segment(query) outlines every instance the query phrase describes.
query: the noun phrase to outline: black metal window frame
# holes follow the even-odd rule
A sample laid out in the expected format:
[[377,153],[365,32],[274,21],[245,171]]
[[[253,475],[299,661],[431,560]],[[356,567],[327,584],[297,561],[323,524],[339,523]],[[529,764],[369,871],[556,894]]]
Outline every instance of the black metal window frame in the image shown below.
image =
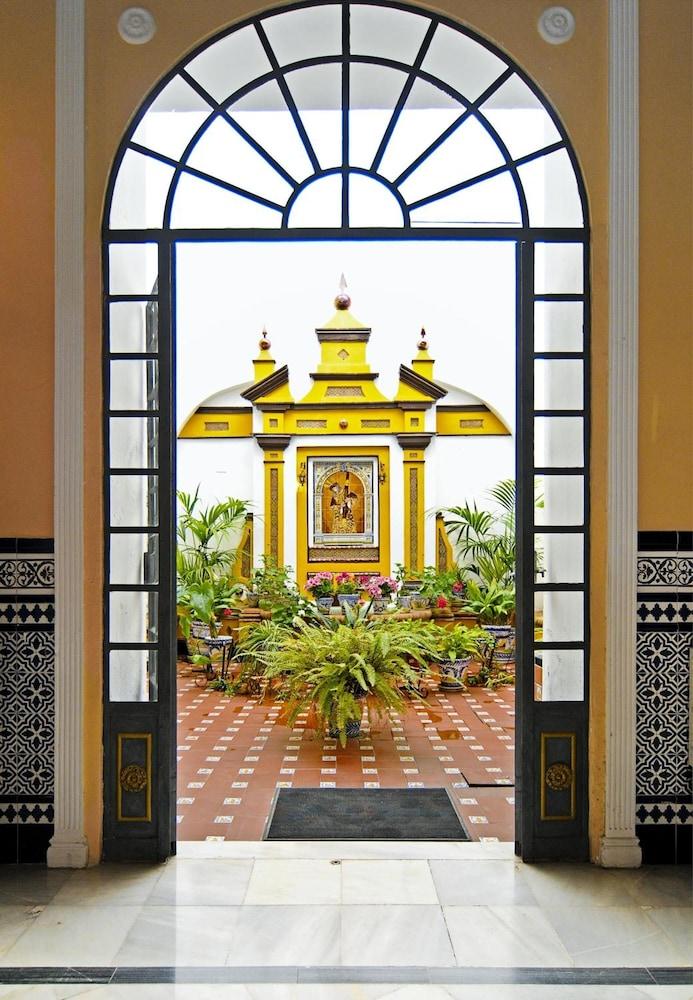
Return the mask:
[[[575,153],[557,114],[531,79],[499,48],[453,20],[410,5],[377,0],[367,5],[410,12],[430,20],[417,56],[411,65],[375,56],[352,56],[348,40],[350,3],[342,3],[342,54],[306,59],[280,66],[262,24],[268,17],[327,4],[296,3],[264,12],[233,26],[192,51],[157,84],[139,110],[122,141],[109,179],[103,228],[104,322],[104,553],[105,840],[107,856],[137,856],[137,849],[117,847],[132,837],[132,827],[124,827],[108,804],[118,780],[110,747],[122,727],[154,731],[159,745],[154,780],[167,812],[138,827],[139,838],[155,843],[154,855],[164,857],[174,846],[175,793],[171,799],[171,780],[175,780],[174,681],[168,666],[175,656],[175,423],[175,260],[177,243],[388,241],[512,242],[516,245],[517,311],[517,414],[518,548],[521,570],[518,579],[518,702],[523,719],[517,738],[518,786],[526,807],[519,815],[518,839],[526,844],[541,842],[543,825],[537,821],[538,785],[520,772],[523,754],[535,755],[538,728],[528,725],[530,715],[545,710],[538,727],[560,726],[567,709],[581,730],[579,794],[586,808],[572,828],[584,856],[586,840],[587,709],[589,694],[589,250],[588,198]],[[293,188],[285,206],[189,166],[188,160],[201,135],[221,117]],[[472,116],[479,120],[503,154],[503,165],[407,204],[397,188]],[[349,164],[349,72],[353,64],[378,65],[406,73],[406,80],[369,169]],[[342,66],[342,164],[322,169],[284,77],[293,70],[326,65]],[[268,81],[277,82],[314,171],[300,182],[231,117],[229,110],[234,103]],[[460,115],[391,182],[377,171],[416,80],[420,78],[461,103]],[[171,218],[178,181],[186,173],[282,214],[277,228],[172,228]],[[517,190],[521,221],[519,225],[411,225],[410,211],[507,171]],[[129,149],[174,168],[160,229],[110,228],[109,219],[119,170]],[[499,134],[479,109],[514,74],[533,92],[561,136],[561,140],[514,160]],[[186,69],[191,60],[219,40],[252,25],[273,68],[218,103]],[[582,226],[532,225],[518,167],[563,148],[570,159],[582,209]],[[132,138],[153,102],[178,75],[208,104],[211,113],[193,135],[178,161],[141,145]],[[502,60],[505,67],[477,99],[467,101],[461,93],[421,68],[439,24],[460,32]],[[537,650],[574,649],[583,651],[583,696],[581,701],[533,705],[532,676]],[[572,358],[583,363],[583,406],[572,410],[535,410],[533,377],[534,361]],[[534,480],[541,475],[582,475],[584,522],[579,525],[534,525]],[[584,542],[584,575],[582,583],[543,583],[534,578],[534,536],[550,532],[582,535]],[[536,592],[582,592],[584,630],[580,641],[534,642],[533,609]],[[581,351],[536,351],[534,344],[534,304],[539,301],[570,301],[583,303],[583,342]],[[574,467],[540,467],[534,461],[534,431],[536,418],[573,416],[583,420],[583,463]],[[540,295],[534,290],[534,257],[538,244],[580,244],[583,257],[583,289]],[[350,228],[349,176],[356,172],[387,186],[401,206],[403,226]],[[299,194],[318,179],[334,174],[342,177],[341,225],[336,228],[291,228],[288,215]],[[109,694],[109,659],[118,650],[144,650],[158,657],[158,671],[149,677],[149,702],[112,702]],[[110,291],[110,249],[125,245],[153,244],[157,249],[158,273],[154,287],[130,293]],[[110,547],[112,536],[127,533],[149,534],[148,558],[159,565],[155,583],[110,583]],[[112,526],[109,482],[114,475],[146,477],[149,497],[158,507],[155,525]],[[119,592],[147,593],[150,619],[156,610],[156,622],[142,642],[111,639],[110,596]],[[110,423],[113,418],[146,418],[149,468],[120,468],[110,464]],[[148,395],[146,410],[110,409],[111,365],[124,359],[146,362]],[[110,339],[110,309],[118,302],[139,302],[148,310],[147,335],[144,351],[113,351]],[[152,449],[155,435],[159,437],[157,454]]]

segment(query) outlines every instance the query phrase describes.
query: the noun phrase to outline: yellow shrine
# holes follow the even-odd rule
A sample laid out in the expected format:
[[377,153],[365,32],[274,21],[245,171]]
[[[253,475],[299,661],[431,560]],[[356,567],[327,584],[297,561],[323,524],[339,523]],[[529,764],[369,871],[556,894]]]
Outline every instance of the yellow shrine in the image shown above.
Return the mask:
[[[511,437],[506,424],[480,399],[458,390],[456,402],[447,402],[450,389],[437,381],[425,333],[422,329],[413,361],[399,366],[397,392],[390,399],[378,389],[378,374],[371,371],[366,351],[373,331],[353,315],[343,277],[332,318],[315,330],[321,357],[310,377],[310,390],[298,401],[291,392],[289,365],[277,366],[264,330],[253,366],[253,381],[238,391],[240,405],[231,405],[229,394],[218,393],[203,402],[183,426],[179,439],[229,439],[225,462],[263,464],[263,475],[256,477],[257,491],[250,499],[262,530],[248,531],[245,548],[245,570],[264,553],[280,563],[294,566],[299,584],[318,570],[389,574],[399,561],[415,572],[432,563],[443,569],[451,558],[446,534],[435,512],[440,507],[461,502],[460,486],[445,485],[445,475],[455,475],[475,458],[468,448],[483,448],[483,437]],[[505,450],[512,455],[511,440]]]

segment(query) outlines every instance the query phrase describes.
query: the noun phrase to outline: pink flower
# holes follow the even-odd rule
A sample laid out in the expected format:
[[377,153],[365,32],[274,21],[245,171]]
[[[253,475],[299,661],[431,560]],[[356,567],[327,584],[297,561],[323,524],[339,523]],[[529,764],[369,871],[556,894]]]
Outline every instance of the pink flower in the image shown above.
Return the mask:
[[452,592],[457,595],[461,594],[465,592],[466,586],[462,581],[456,581],[452,586]]

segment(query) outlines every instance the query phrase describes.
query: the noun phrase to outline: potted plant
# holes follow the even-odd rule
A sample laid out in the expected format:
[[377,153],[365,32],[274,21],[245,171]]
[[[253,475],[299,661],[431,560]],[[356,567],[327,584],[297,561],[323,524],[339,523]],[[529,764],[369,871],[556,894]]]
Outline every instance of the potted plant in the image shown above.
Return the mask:
[[178,518],[176,531],[177,539],[176,562],[178,581],[184,586],[194,582],[210,581],[222,577],[228,577],[231,568],[237,557],[237,547],[229,546],[229,541],[234,534],[238,535],[247,515],[249,506],[246,501],[230,498],[204,508],[200,507],[199,485],[193,495],[180,490],[176,493],[182,512]]
[[338,603],[344,609],[345,605],[349,606],[353,606],[358,603],[359,598],[360,586],[357,582],[353,574],[346,572],[340,572],[334,576],[335,590]]
[[441,676],[440,687],[454,689],[463,687],[467,670],[473,659],[481,659],[485,645],[488,641],[488,636],[485,630],[479,627],[469,628],[462,626],[457,626],[451,630],[441,629],[439,639],[438,650],[441,660],[440,664]]
[[394,600],[399,589],[399,582],[393,577],[379,576],[369,577],[363,576],[359,578],[359,584],[364,588],[366,593],[370,597],[372,606],[371,609],[374,613],[383,613]]
[[278,566],[276,560],[270,556],[264,554],[261,558],[262,565],[253,569],[250,582],[250,587],[247,595],[248,605],[252,607],[263,607],[267,610],[273,610],[290,604],[295,601],[297,594],[296,587],[291,578],[292,568],[288,566]]
[[399,585],[399,590],[397,599],[400,606],[405,609],[409,609],[412,605],[413,598],[420,595],[422,583],[421,579],[418,573],[405,567],[403,563],[397,563],[395,569],[394,577],[397,581]]
[[316,573],[307,579],[305,589],[314,599],[320,608],[328,609],[333,605],[334,593],[333,588],[334,580],[332,572],[323,571]]
[[269,654],[268,678],[281,677],[288,705],[287,724],[292,725],[301,712],[311,709],[325,730],[335,735],[344,747],[348,738],[358,734],[364,709],[381,715],[388,709],[402,710],[405,704],[403,690],[415,690],[419,677],[410,664],[415,663],[425,670],[430,659],[436,656],[434,639],[422,630],[402,629],[403,622],[376,626],[353,613],[351,625],[340,623],[331,629],[300,623],[279,649]]
[[466,608],[477,614],[480,623],[489,635],[491,640],[488,664],[513,662],[515,658],[515,629],[513,624],[515,609],[515,593],[513,588],[503,587],[495,581],[484,587],[470,580],[467,587]]

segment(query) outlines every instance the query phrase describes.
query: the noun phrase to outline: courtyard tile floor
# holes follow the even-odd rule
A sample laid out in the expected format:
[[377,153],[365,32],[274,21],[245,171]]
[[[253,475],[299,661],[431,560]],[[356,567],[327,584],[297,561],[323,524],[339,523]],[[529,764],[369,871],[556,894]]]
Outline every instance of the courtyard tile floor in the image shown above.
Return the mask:
[[276,789],[284,787],[447,787],[472,839],[484,842],[514,840],[514,688],[505,687],[495,692],[480,688],[450,693],[433,686],[425,703],[413,699],[402,714],[391,712],[387,719],[364,724],[359,738],[349,740],[346,748],[319,733],[307,712],[291,728],[283,723],[283,704],[255,697],[228,696],[196,684],[200,676],[186,664],[178,664],[178,771],[177,828],[179,841],[261,840]]

